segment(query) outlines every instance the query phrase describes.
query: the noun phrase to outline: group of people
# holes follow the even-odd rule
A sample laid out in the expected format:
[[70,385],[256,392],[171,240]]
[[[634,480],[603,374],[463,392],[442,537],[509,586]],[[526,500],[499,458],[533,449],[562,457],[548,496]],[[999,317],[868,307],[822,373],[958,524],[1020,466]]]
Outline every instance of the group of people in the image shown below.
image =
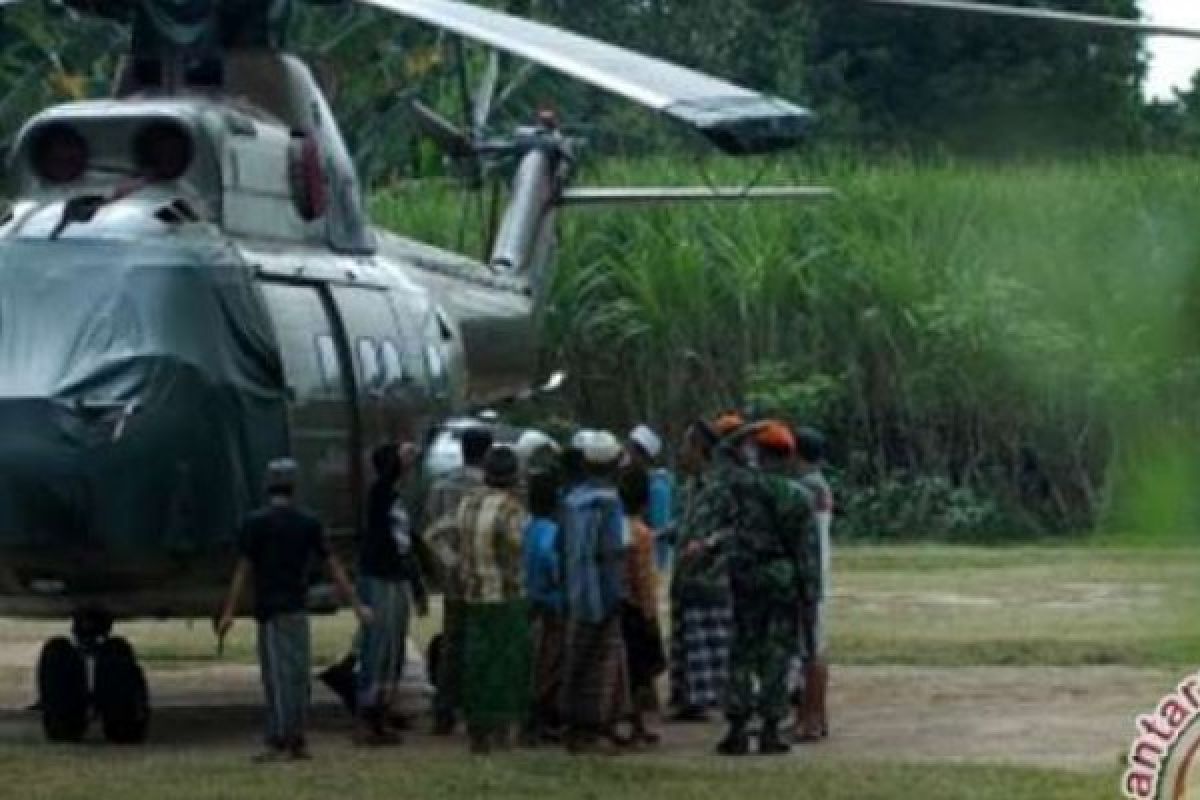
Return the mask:
[[[652,745],[660,739],[650,720],[660,712],[657,683],[668,669],[673,721],[704,721],[713,710],[723,710],[730,726],[717,752],[737,756],[750,751],[752,717],[760,717],[759,753],[787,753],[790,739],[813,742],[827,735],[824,601],[828,588],[831,493],[821,473],[823,441],[815,431],[727,414],[689,426],[677,459],[679,479],[661,467],[663,440],[647,426],[638,426],[623,440],[604,430],[581,430],[562,446],[543,434],[528,433],[512,445],[496,442],[484,423],[459,432],[463,465],[426,482],[421,480],[416,447],[390,444],[377,448],[355,585],[324,543],[319,522],[295,507],[295,464],[277,461],[268,472],[269,505],[246,520],[239,542],[242,554],[217,633],[228,632],[245,582],[254,577],[260,656],[268,707],[266,760],[306,757],[304,714],[308,696],[308,630],[303,597],[308,564],[324,558],[341,593],[361,621],[352,656],[357,741],[366,745],[398,742],[392,705],[404,664],[410,612],[426,613],[425,572],[442,590],[442,628],[427,654],[434,697],[434,733],[449,736],[464,718],[470,751],[483,754],[517,741],[526,746],[562,742],[573,753]],[[660,576],[671,561],[669,649],[660,630]],[[793,705],[796,722],[790,734],[783,727]]]

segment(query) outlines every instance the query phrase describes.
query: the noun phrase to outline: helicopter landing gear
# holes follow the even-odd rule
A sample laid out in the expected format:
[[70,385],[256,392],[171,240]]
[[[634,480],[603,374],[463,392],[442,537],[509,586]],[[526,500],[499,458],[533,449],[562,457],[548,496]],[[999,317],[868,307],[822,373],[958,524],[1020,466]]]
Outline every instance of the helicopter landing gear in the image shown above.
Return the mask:
[[95,658],[94,701],[106,740],[112,743],[127,745],[143,743],[147,737],[150,715],[148,688],[143,671],[138,664],[133,650],[126,640],[119,638],[108,638],[97,649]]
[[37,669],[37,680],[43,729],[47,740],[54,742],[79,742],[84,738],[89,722],[89,698],[86,666],[84,657],[68,637],[56,637],[45,644],[39,658]]
[[[57,637],[47,642],[42,651],[37,668],[37,679],[43,727],[47,739],[54,742],[80,742],[85,735],[93,712],[99,717],[105,739],[113,744],[136,744],[144,742],[149,731],[150,709],[148,689],[144,674],[129,643],[121,637],[111,637],[112,617],[102,610],[86,609],[74,614],[72,629],[73,638]],[[89,692],[89,661],[91,666],[92,684]]]

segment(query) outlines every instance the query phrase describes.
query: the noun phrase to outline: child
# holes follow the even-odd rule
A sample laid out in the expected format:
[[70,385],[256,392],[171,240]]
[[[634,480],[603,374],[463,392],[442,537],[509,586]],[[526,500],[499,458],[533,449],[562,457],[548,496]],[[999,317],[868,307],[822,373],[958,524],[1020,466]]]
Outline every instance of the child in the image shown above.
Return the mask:
[[530,518],[524,530],[522,551],[526,590],[530,606],[531,630],[533,645],[533,688],[530,712],[523,738],[527,745],[536,745],[540,740],[555,739],[561,728],[560,699],[565,641],[565,600],[559,524],[556,519],[560,488],[557,476],[551,471],[534,471],[529,476],[528,495]]
[[810,492],[818,530],[821,583],[821,591],[814,607],[802,610],[802,625],[806,622],[811,632],[809,646],[798,654],[793,701],[797,721],[795,735],[798,742],[814,742],[827,737],[829,731],[826,701],[828,678],[827,646],[828,640],[828,617],[831,576],[831,545],[830,534],[834,504],[832,491],[821,469],[825,454],[825,439],[819,431],[806,427],[797,429],[795,436],[797,447],[797,481]]
[[632,705],[630,720],[634,743],[656,744],[660,737],[646,727],[645,715],[659,711],[655,681],[665,671],[666,665],[658,619],[658,578],[655,565],[655,535],[643,519],[649,500],[649,479],[644,467],[632,466],[625,469],[621,475],[619,489],[630,537],[626,561],[626,598],[622,612],[622,630],[625,641]]

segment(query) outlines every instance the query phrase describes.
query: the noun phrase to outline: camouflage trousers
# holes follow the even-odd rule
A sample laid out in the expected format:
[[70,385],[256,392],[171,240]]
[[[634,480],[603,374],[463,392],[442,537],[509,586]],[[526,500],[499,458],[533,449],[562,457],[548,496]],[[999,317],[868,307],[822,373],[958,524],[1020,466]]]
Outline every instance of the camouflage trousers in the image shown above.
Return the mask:
[[730,653],[730,670],[726,704],[726,715],[732,722],[746,722],[756,711],[766,722],[779,722],[787,715],[789,708],[788,678],[791,659],[797,646],[797,623],[795,609],[786,605],[756,602],[756,598],[734,596],[733,637]]

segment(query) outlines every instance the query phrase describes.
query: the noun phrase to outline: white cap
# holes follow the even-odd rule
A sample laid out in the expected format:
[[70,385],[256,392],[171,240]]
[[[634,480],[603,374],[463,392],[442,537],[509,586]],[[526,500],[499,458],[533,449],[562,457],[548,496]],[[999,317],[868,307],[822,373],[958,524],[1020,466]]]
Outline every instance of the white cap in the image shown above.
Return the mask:
[[594,465],[607,465],[616,463],[620,458],[622,451],[621,443],[612,433],[605,431],[591,431],[586,438],[583,448],[584,457],[587,462]]
[[438,477],[462,468],[464,464],[461,445],[457,437],[449,431],[444,431],[437,436],[429,448],[425,456],[424,467],[426,475],[433,477]]
[[570,441],[570,447],[581,452],[586,451],[589,442],[596,432],[589,429],[584,429],[576,432],[572,437]]
[[548,449],[556,453],[560,452],[560,447],[554,439],[540,430],[530,429],[523,432],[517,440],[516,449],[518,456],[523,467],[527,466],[531,458],[543,449]]
[[640,447],[650,459],[657,459],[661,453],[662,449],[662,440],[653,430],[644,424],[640,424],[633,429],[629,435],[629,439]]

